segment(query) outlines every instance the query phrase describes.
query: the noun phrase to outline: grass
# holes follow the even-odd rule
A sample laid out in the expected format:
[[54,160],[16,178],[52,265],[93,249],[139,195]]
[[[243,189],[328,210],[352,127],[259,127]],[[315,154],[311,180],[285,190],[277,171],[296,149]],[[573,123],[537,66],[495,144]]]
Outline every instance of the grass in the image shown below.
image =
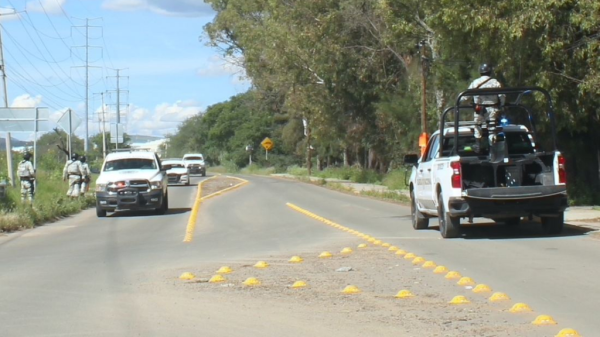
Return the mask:
[[[23,204],[20,200],[20,182],[14,188],[10,187],[7,188],[7,196],[0,204],[0,232],[7,232],[34,227],[46,223],[55,221],[66,216],[74,214],[95,205],[95,198],[91,192],[88,196],[73,200],[67,197],[66,193],[68,186],[56,173],[45,174],[39,173],[36,193],[33,207],[27,203]],[[93,185],[89,190],[93,192]]]
[[245,174],[266,175],[268,175],[276,173],[276,169],[273,167],[261,167],[255,164],[251,165],[241,169],[239,173]]

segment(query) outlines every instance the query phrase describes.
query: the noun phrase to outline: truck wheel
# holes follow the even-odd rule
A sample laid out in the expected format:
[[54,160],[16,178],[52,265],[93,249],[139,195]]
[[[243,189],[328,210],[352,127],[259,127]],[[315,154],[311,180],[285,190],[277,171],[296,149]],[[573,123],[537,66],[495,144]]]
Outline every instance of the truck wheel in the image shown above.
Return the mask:
[[443,238],[454,238],[459,236],[460,232],[460,218],[456,217],[452,217],[446,212],[444,207],[442,194],[440,193],[438,196],[438,214],[439,226],[440,232]]
[[416,203],[416,199],[415,199],[413,191],[412,190],[410,194],[411,200],[411,215],[413,228],[418,230],[427,229],[429,225],[429,219],[422,214],[418,209]]
[[520,224],[521,219],[520,217],[516,217],[514,218],[508,218],[503,220],[506,226],[511,227],[518,227]]
[[542,227],[545,233],[553,235],[561,233],[564,227],[564,214],[565,213],[561,212],[555,217],[541,217]]
[[159,215],[163,215],[167,213],[169,208],[168,203],[168,193],[163,197],[163,201],[160,208],[157,209],[156,212]]
[[106,217],[107,213],[108,212],[104,209],[102,209],[97,203],[96,208],[96,214],[98,218],[101,218]]

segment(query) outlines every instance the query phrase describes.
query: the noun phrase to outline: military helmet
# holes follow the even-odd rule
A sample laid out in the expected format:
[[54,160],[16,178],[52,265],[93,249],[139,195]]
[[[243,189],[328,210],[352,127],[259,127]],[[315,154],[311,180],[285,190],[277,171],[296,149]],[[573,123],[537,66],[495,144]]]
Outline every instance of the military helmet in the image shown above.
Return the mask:
[[492,71],[492,67],[486,63],[485,63],[480,66],[479,71],[481,75],[491,75]]
[[76,153],[74,153],[71,155],[71,159],[74,161],[79,159],[79,155]]
[[29,152],[25,152],[23,155],[23,159],[27,161],[29,161],[31,158],[31,154]]
[[79,160],[83,163],[87,162],[86,161],[86,156],[84,155],[80,157]]

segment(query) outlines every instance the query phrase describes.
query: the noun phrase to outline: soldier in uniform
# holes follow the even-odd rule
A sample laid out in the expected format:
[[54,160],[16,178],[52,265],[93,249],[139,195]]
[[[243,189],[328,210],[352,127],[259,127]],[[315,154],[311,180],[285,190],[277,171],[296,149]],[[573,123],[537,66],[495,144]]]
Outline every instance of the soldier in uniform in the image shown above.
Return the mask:
[[21,199],[24,203],[28,198],[30,203],[33,203],[34,195],[34,188],[35,172],[32,164],[30,160],[31,158],[31,154],[27,152],[23,155],[23,160],[19,164],[17,169],[21,184]]
[[83,196],[89,191],[89,186],[91,179],[91,172],[87,162],[86,161],[86,156],[82,156],[80,159],[81,165],[82,165],[83,175],[81,184],[81,188],[80,195]]
[[67,161],[63,170],[63,180],[69,182],[69,188],[66,196],[73,198],[77,198],[80,194],[80,185],[84,174],[81,162],[79,160],[79,156],[75,153],[71,156],[71,160]]

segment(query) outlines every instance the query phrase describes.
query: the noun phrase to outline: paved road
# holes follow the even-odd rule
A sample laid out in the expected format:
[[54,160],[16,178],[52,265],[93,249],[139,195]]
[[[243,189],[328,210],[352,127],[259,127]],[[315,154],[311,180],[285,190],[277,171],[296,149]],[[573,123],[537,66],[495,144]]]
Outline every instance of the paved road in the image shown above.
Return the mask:
[[440,240],[437,230],[414,231],[410,225],[409,209],[394,204],[351,196],[294,181],[249,176],[250,185],[203,203],[193,241],[187,245],[182,243],[191,204],[196,191],[194,187],[178,187],[170,190],[171,212],[163,217],[129,213],[98,220],[92,210],[50,225],[0,238],[0,336],[130,336],[168,336],[174,333],[198,333],[198,327],[209,323],[215,333],[227,325],[230,332],[260,331],[260,335],[289,335],[290,327],[300,335],[316,335],[316,331],[288,320],[287,326],[251,324],[239,317],[227,315],[225,303],[215,303],[209,294],[196,294],[186,297],[164,290],[163,284],[175,283],[177,274],[199,264],[217,261],[240,261],[310,249],[326,243],[344,240],[348,234],[331,228],[290,210],[284,203],[289,202],[344,225],[380,238],[447,266],[510,295],[516,301],[529,303],[537,312],[553,315],[562,326],[575,327],[583,336],[597,336],[600,330],[597,320],[600,305],[598,251],[600,243],[585,236],[583,230],[569,229],[562,237],[544,238],[536,225],[529,225],[515,232],[501,227],[468,228],[464,239]]

